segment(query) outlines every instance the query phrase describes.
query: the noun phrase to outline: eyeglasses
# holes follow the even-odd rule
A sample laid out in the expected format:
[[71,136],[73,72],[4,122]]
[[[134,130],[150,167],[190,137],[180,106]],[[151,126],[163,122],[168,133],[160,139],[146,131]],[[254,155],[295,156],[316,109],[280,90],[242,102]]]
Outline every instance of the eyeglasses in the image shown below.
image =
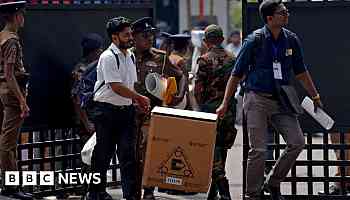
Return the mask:
[[277,12],[273,13],[275,14],[283,16],[289,16],[290,13],[289,10],[285,9],[286,10],[281,10]]

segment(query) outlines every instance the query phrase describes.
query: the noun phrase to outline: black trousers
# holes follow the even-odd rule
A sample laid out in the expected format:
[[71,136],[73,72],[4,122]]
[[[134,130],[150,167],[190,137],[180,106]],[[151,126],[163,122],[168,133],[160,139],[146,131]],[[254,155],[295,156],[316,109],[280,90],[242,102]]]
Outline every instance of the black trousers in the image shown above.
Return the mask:
[[130,198],[134,196],[136,191],[136,162],[135,145],[136,139],[135,132],[133,131],[135,120],[135,110],[133,106],[115,106],[111,104],[97,102],[96,104],[94,121],[96,132],[96,146],[95,146],[92,158],[92,172],[96,173],[100,173],[101,179],[101,184],[91,184],[89,190],[93,192],[101,192],[106,190],[106,175],[111,159],[115,154],[116,144],[117,146],[117,154],[120,166],[122,189],[124,198]]

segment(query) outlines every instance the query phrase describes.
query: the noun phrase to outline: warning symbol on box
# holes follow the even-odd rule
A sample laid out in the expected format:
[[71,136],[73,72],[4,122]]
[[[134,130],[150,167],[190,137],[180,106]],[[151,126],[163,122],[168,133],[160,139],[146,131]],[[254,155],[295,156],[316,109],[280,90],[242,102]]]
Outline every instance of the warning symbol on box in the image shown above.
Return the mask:
[[159,171],[162,176],[167,175],[171,175],[181,177],[193,177],[193,170],[188,161],[184,153],[184,151],[181,147],[177,147],[170,155],[166,160],[162,162],[159,168]]

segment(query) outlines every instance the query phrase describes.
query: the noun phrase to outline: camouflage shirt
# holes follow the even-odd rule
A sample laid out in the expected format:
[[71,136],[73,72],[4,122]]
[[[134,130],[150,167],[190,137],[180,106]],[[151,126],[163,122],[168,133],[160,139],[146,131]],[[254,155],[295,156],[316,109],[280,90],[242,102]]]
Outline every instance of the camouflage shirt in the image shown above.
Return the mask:
[[[169,77],[174,76],[177,80],[180,79],[183,74],[182,70],[175,66],[171,64],[167,56],[165,51],[160,50],[152,48],[139,55],[134,48],[132,50],[136,57],[136,62],[137,76],[138,80],[135,84],[135,89],[137,92],[150,98],[151,102],[151,107],[158,106],[162,106],[162,101],[147,92],[145,84],[145,79],[148,73],[156,72],[161,75],[162,73],[165,77]],[[163,68],[164,65],[164,70]]]
[[9,64],[13,64],[14,68],[14,73],[17,81],[21,89],[24,89],[29,75],[26,71],[24,67],[23,60],[23,52],[21,43],[20,43],[18,35],[16,33],[5,31],[1,31],[0,34],[0,46],[1,44],[0,53],[0,72],[1,92],[7,92],[9,89],[6,83],[6,81],[4,73],[4,69],[5,63]]
[[199,57],[197,61],[199,65],[195,86],[195,96],[198,104],[207,104],[214,100],[222,99],[224,95],[225,89],[228,79],[230,76],[233,65],[234,59],[233,55],[221,47],[214,47],[209,49],[207,53]]

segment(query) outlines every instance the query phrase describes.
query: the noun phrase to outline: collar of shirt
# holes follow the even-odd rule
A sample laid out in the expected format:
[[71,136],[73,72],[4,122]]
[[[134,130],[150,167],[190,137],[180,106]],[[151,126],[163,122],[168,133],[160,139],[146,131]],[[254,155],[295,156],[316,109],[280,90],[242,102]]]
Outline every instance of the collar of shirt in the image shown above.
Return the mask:
[[131,57],[129,56],[131,56],[131,50],[129,49],[127,49],[127,54],[125,55],[124,54],[114,43],[110,43],[112,44],[108,47],[113,50],[113,52],[119,55],[127,56]]
[[[269,29],[267,25],[266,24],[263,28],[263,33],[267,39],[269,38],[272,40],[270,41],[275,41],[273,37],[272,36],[271,30]],[[280,41],[286,38],[287,38],[287,34],[284,29],[285,28],[282,28],[278,38],[277,41]]]

